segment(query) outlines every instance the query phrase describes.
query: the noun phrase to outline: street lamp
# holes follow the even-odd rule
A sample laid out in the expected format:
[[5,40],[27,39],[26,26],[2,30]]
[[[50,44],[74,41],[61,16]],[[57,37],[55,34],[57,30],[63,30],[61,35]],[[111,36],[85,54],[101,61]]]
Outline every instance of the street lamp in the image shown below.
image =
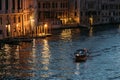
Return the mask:
[[34,25],[34,21],[33,17],[30,17],[31,29],[31,33],[33,38],[33,31]]
[[44,24],[44,30],[45,34],[47,34],[48,26],[47,24]]
[[92,16],[89,18],[90,28],[93,24],[93,18]]
[[89,33],[90,36],[94,35],[93,34],[93,26],[92,28],[93,22],[93,18],[92,15],[89,19],[90,28]]
[[10,28],[10,24],[6,24],[6,29],[7,37],[10,37],[10,33],[11,29]]

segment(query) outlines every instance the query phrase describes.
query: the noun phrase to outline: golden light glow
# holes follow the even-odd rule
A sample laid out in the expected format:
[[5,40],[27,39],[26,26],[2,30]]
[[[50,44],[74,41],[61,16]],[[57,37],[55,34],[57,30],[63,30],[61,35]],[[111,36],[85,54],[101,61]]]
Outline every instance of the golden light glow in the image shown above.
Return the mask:
[[35,20],[34,19],[31,15],[30,18],[30,22],[32,27],[33,25]]
[[46,24],[44,24],[44,27],[47,28],[49,26]]
[[[42,70],[49,70],[50,58],[50,52],[48,42],[47,40],[43,40],[43,50],[41,58],[42,58],[41,63],[43,66],[41,69]],[[42,74],[39,76],[43,77],[47,77],[51,74],[47,73],[43,73],[45,74]]]
[[93,17],[90,17],[89,20],[90,21],[90,25],[93,25]]
[[44,33],[47,34],[48,32],[48,24],[46,24],[48,23],[44,24]]
[[34,19],[31,19],[31,22],[34,22]]
[[[49,59],[50,58],[49,49],[48,41],[46,40],[44,40],[44,45],[43,49],[44,51],[42,57],[44,58],[48,58]],[[45,61],[46,61],[46,60],[45,59]]]
[[66,29],[62,31],[61,36],[62,39],[69,39],[69,41],[72,37],[72,34],[71,29]]
[[31,15],[30,17],[30,23],[31,27],[30,28],[31,35],[33,38],[34,34],[33,31],[34,33],[34,19]]
[[6,24],[6,28],[8,29],[8,32],[10,32],[10,24],[9,24],[7,26]]
[[46,64],[45,65],[49,64],[49,60],[50,56],[49,51],[49,46],[47,40],[44,40],[44,44],[43,51],[45,52],[42,52],[42,57],[43,59],[42,64]]
[[63,19],[65,20],[65,25],[67,22],[67,18]]
[[69,20],[72,20],[72,18],[69,18]]
[[89,34],[90,37],[94,36],[93,35],[93,27],[90,27]]
[[18,27],[18,23],[16,26]]

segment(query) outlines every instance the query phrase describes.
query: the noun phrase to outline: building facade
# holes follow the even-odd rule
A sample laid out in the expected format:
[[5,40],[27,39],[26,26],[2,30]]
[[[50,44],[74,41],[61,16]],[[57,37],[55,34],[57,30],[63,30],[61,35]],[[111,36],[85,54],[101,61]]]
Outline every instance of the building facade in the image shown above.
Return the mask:
[[[69,13],[68,11],[69,15],[69,21],[76,24],[79,24],[80,22],[80,0],[69,0]],[[74,22],[72,22],[72,21],[73,21]]]
[[120,21],[120,0],[81,0],[80,3],[80,24],[87,25],[91,24],[90,23],[90,19],[91,17],[93,21],[92,22],[94,23],[91,23],[95,25],[98,24],[115,23],[119,23]]
[[63,23],[66,23],[66,19],[68,18],[68,0],[38,0],[38,20],[39,22],[49,20],[59,19],[62,20]]
[[33,1],[35,0],[0,0],[0,39],[5,38],[12,37],[16,37],[27,34],[27,32],[28,34],[31,28],[31,20],[29,19],[33,18],[33,14],[34,10]]
[[42,22],[46,21],[50,22],[51,21],[55,22],[56,21],[60,22],[60,20],[63,25],[65,24],[78,23],[79,23],[79,5],[80,1],[79,3],[80,0],[38,0],[38,21],[40,22],[44,21]]

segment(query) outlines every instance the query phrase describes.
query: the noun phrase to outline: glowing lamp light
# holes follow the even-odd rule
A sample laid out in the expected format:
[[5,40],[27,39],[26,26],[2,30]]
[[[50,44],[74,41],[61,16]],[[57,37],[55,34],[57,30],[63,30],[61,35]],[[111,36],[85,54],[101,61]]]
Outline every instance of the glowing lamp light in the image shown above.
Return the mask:
[[46,29],[48,25],[46,24],[44,26]]
[[93,25],[93,17],[90,17],[89,20],[91,25]]
[[6,27],[8,30],[9,33],[10,31],[10,24],[7,24]]
[[18,27],[18,23],[16,26]]

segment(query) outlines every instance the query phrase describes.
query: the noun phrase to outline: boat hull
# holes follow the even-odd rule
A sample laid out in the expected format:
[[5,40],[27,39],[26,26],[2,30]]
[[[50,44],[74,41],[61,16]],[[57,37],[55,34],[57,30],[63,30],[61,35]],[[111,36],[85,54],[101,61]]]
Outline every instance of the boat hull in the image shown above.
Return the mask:
[[85,55],[81,55],[79,56],[75,56],[75,62],[85,62],[87,60],[87,56]]

